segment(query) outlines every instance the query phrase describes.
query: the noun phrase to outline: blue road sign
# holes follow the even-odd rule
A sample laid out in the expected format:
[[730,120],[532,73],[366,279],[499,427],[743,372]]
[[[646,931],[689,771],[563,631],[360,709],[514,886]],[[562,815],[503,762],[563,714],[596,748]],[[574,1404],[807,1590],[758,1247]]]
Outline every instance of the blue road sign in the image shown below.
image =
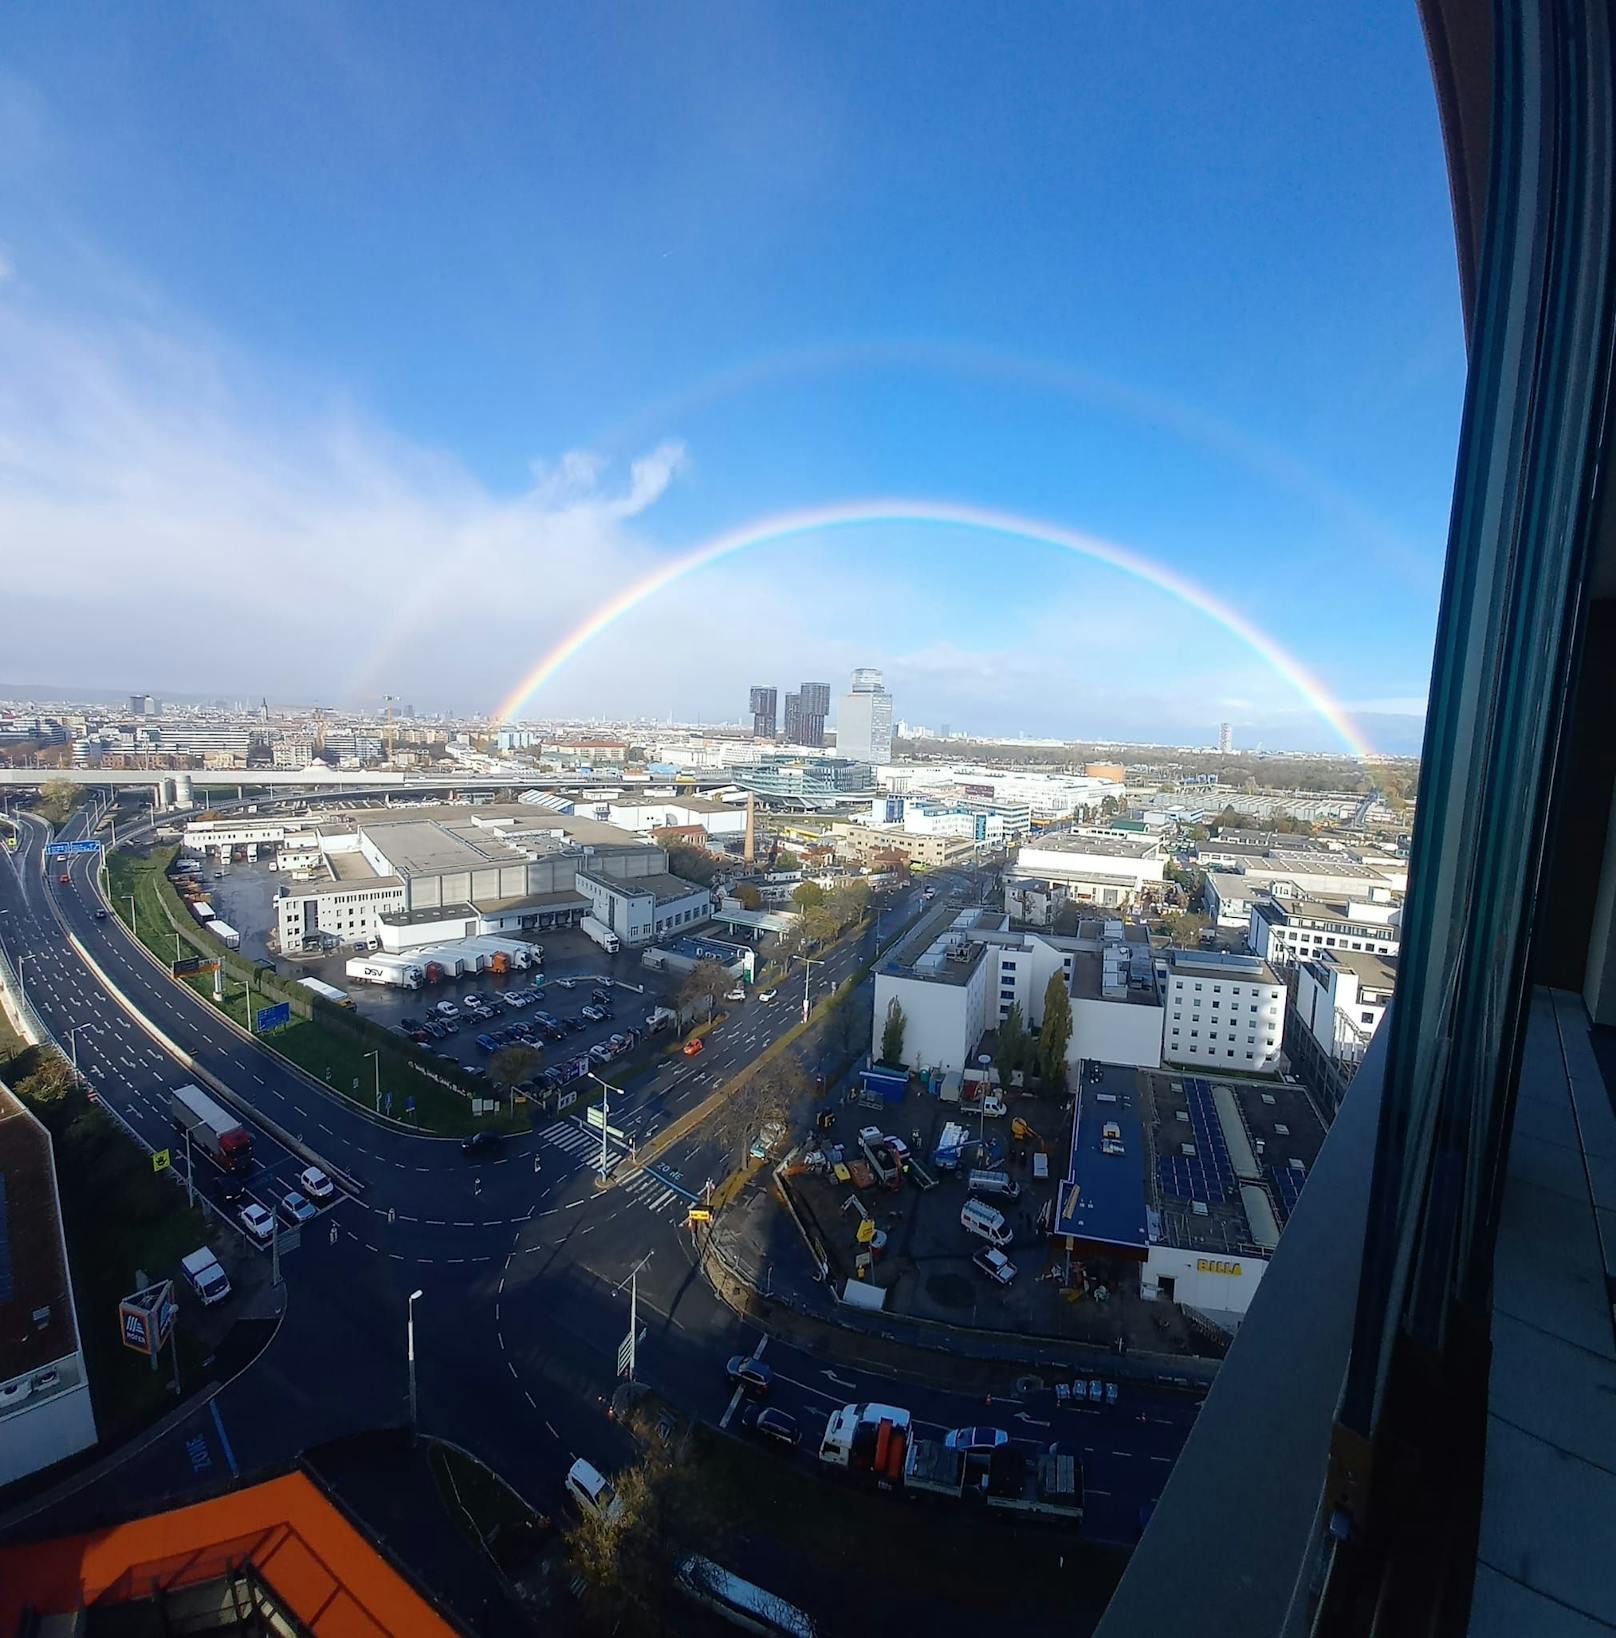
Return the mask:
[[416,1108],[416,1097],[412,1094],[406,1097],[405,1108],[406,1112],[413,1113]]
[[261,1033],[288,1024],[290,1017],[290,1004],[284,1002],[277,1005],[257,1009],[257,1030]]
[[48,843],[44,850],[45,858],[100,853],[103,844],[95,839],[82,841]]

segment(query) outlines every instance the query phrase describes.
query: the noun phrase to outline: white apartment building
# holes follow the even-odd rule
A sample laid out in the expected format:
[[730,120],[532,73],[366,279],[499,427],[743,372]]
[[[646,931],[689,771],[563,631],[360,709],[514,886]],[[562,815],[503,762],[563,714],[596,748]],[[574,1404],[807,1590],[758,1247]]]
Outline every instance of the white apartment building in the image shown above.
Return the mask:
[[604,816],[612,823],[637,834],[646,834],[662,828],[700,826],[712,840],[745,835],[746,823],[745,806],[707,798],[686,797],[677,799],[632,798],[610,803]]
[[904,1059],[911,1066],[957,1071],[971,1067],[984,1032],[1001,1024],[1015,1005],[1031,1029],[1042,1025],[1046,991],[1052,976],[1059,975],[1072,1003],[1073,1027],[1066,1058],[1073,1071],[1082,1059],[1155,1068],[1161,1063],[1162,1021],[1147,933],[1141,925],[1093,920],[1083,924],[1075,937],[1057,937],[1008,929],[1008,918],[996,911],[962,910],[947,931],[916,951],[902,948],[877,970],[871,1053],[879,1056],[888,1007],[897,998],[906,1016]]
[[1296,1007],[1299,1019],[1326,1055],[1342,1065],[1359,1063],[1385,1015],[1395,988],[1396,958],[1371,953],[1326,949],[1300,963],[1297,975]]
[[1387,892],[1378,899],[1302,900],[1272,899],[1252,902],[1247,939],[1251,951],[1276,966],[1298,961],[1328,950],[1358,952],[1394,957],[1400,946],[1402,905]]
[[1170,949],[1157,956],[1158,981],[1163,1003],[1163,1062],[1243,1073],[1278,1073],[1284,1045],[1286,987],[1266,961],[1256,956]]
[[878,669],[865,667],[854,670],[850,691],[839,697],[836,732],[836,752],[844,757],[873,764],[891,763],[893,731],[893,697],[885,688],[882,674]]
[[1254,905],[1267,899],[1267,891],[1254,880],[1236,872],[1207,871],[1203,894],[1203,906],[1216,925],[1229,928],[1247,927],[1250,923]]
[[[95,1444],[98,1437],[82,1347],[60,1207],[50,1133],[8,1088],[0,1082],[0,1488]],[[96,1324],[116,1323],[109,1313],[96,1316]]]
[[892,764],[876,769],[880,788],[898,793],[931,794],[948,799],[973,797],[1008,810],[1025,808],[1031,821],[1048,824],[1071,818],[1082,806],[1097,812],[1105,795],[1123,799],[1125,786],[1114,779],[1029,770],[1008,770],[967,763],[937,764]]

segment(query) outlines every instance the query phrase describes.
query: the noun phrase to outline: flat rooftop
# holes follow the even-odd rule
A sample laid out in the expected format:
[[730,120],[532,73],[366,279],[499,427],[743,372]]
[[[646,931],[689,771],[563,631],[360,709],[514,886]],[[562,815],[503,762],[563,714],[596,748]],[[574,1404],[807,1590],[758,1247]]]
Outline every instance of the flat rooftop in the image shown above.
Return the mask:
[[627,878],[620,878],[589,871],[580,871],[579,876],[605,886],[615,893],[631,896],[651,894],[657,904],[677,901],[705,891],[700,884],[688,881],[666,872],[655,873]]
[[1022,844],[1021,852],[1067,852],[1086,855],[1134,859],[1153,858],[1160,852],[1159,842],[1153,837],[1123,837],[1060,832],[1041,836]]
[[[1067,1178],[1059,1192],[1053,1232],[1141,1254],[1149,1248],[1149,1221],[1145,1185],[1147,1151],[1137,1098],[1135,1071],[1128,1067],[1102,1067],[1100,1082],[1082,1081],[1070,1143]],[[1118,1126],[1123,1154],[1105,1154],[1102,1149],[1104,1126],[1113,1122]]]
[[469,825],[449,824],[417,816],[396,820],[368,820],[363,827],[366,838],[385,856],[395,873],[404,877],[431,876],[460,871],[526,862],[524,856],[492,831]]
[[1164,952],[1172,973],[1203,978],[1275,985],[1282,982],[1268,962],[1257,956],[1234,952],[1202,951],[1173,946]]
[[298,881],[283,887],[277,897],[295,898],[316,897],[346,888],[354,890],[396,890],[403,886],[402,880],[397,876],[378,877],[371,875],[364,878],[342,882],[331,876],[309,881]]
[[8,1088],[0,1083],[0,1381],[7,1381],[62,1359],[78,1348],[68,1270],[63,1254],[58,1202],[49,1135]]
[[1361,985],[1374,989],[1392,990],[1395,986],[1397,970],[1397,957],[1374,952],[1343,950],[1339,948],[1328,948],[1313,954],[1313,960],[1330,962],[1354,974]]
[[375,882],[379,875],[365,856],[357,851],[341,852],[324,855],[326,864],[333,879],[338,882]]
[[429,925],[436,922],[470,920],[475,914],[474,907],[468,903],[456,903],[443,906],[419,909],[398,909],[381,912],[377,919],[384,924],[399,927]]
[[546,911],[558,909],[574,909],[589,911],[592,902],[575,890],[560,890],[533,894],[474,900],[474,909],[481,915],[505,914],[523,910]]
[[1118,1004],[1134,1004],[1159,1008],[1161,1004],[1158,996],[1153,966],[1147,946],[1144,954],[1119,971],[1124,979],[1135,978],[1144,982],[1126,982],[1113,993],[1107,993],[1106,978],[1107,959],[1104,949],[1084,949],[1074,952],[1070,993],[1074,999],[1103,1000]]

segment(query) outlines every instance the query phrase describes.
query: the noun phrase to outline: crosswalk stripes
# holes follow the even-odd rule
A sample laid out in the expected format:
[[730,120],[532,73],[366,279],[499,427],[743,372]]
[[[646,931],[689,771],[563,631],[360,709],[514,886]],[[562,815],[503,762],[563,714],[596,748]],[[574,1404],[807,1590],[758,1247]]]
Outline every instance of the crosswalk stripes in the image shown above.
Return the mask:
[[[688,1201],[678,1190],[671,1187],[653,1173],[643,1171],[622,1184],[621,1192],[637,1205],[675,1222],[684,1222],[688,1211]],[[541,1140],[561,1151],[583,1168],[598,1169],[600,1149],[598,1136],[576,1127],[558,1124],[540,1129]],[[607,1169],[610,1174],[627,1157],[620,1152],[608,1150]]]

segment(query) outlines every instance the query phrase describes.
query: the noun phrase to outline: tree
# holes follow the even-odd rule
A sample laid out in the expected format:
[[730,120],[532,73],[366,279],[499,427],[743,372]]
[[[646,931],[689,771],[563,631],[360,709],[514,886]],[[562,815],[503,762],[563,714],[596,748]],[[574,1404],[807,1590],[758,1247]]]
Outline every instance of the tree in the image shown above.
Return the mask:
[[792,894],[793,900],[800,910],[807,910],[825,905],[826,900],[825,890],[815,882],[805,881],[797,885]]
[[755,1136],[772,1125],[787,1131],[793,1124],[798,1103],[810,1097],[815,1084],[800,1056],[789,1051],[767,1061],[739,1083],[725,1102],[713,1127],[722,1142],[737,1149],[744,1160]]
[[801,868],[801,862],[798,854],[788,848],[782,848],[777,851],[773,868],[780,871],[793,871]]
[[705,1005],[709,1020],[717,1003],[724,999],[732,985],[732,980],[722,965],[712,959],[704,959],[697,962],[688,974],[680,991],[681,1011]]
[[827,897],[827,906],[836,917],[839,930],[843,930],[857,923],[868,911],[872,894],[868,883],[860,881],[840,883]]
[[39,805],[40,814],[52,825],[58,826],[64,823],[77,806],[79,798],[78,787],[71,781],[64,779],[52,779],[42,784]]
[[677,1461],[666,1440],[653,1432],[641,1457],[614,1477],[616,1504],[607,1511],[581,1510],[580,1520],[566,1532],[565,1542],[573,1566],[584,1582],[583,1604],[597,1631],[653,1635],[678,1632],[687,1621],[688,1606],[676,1586],[675,1572],[680,1560],[695,1549],[710,1555],[716,1538],[709,1491],[694,1463]]
[[1107,794],[1103,797],[1100,804],[1100,811],[1102,816],[1109,817],[1120,811],[1121,804],[1115,796]]
[[1051,974],[1044,996],[1043,1019],[1039,1038],[1037,1060],[1041,1078],[1046,1087],[1059,1088],[1065,1084],[1066,1070],[1066,1053],[1071,1037],[1073,1024],[1070,1001],[1064,972],[1057,971]]
[[884,1064],[903,1065],[904,1040],[907,1020],[905,1012],[897,998],[893,997],[889,1002],[883,1027],[881,1050],[881,1059]]
[[523,1084],[537,1074],[542,1066],[542,1053],[532,1047],[515,1044],[500,1049],[490,1058],[488,1067],[489,1077],[494,1084],[508,1088]]
[[1024,1067],[1030,1043],[1020,1003],[1016,1002],[1011,1005],[1004,1021],[1000,1024],[995,1038],[994,1066],[998,1070],[1001,1086],[1007,1090],[1012,1084],[1014,1072]]
[[1197,943],[1201,932],[1212,926],[1210,918],[1204,914],[1187,910],[1173,913],[1164,918],[1164,926],[1171,941],[1176,945],[1187,946]]
[[702,848],[679,842],[669,842],[666,847],[669,872],[685,880],[710,887],[722,869],[724,862]]
[[757,887],[749,883],[744,883],[735,888],[735,896],[737,900],[744,909],[750,911],[760,910],[763,902],[762,895]]
[[804,911],[800,918],[800,925],[806,942],[815,947],[820,947],[834,942],[841,930],[834,912],[824,906],[813,906]]

